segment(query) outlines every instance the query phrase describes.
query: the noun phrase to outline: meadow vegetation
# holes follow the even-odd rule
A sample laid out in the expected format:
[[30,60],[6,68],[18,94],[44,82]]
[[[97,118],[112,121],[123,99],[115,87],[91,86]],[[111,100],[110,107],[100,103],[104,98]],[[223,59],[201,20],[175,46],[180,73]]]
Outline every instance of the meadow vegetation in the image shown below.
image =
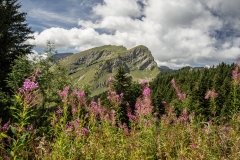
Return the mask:
[[[126,102],[124,93],[120,93],[118,88],[116,88],[117,79],[109,78],[107,97],[103,100],[108,102],[103,104],[101,99],[92,99],[85,93],[84,89],[64,83],[60,87],[63,89],[50,90],[51,86],[43,88],[40,87],[52,82],[47,80],[43,81],[44,74],[43,69],[38,68],[27,78],[19,88],[14,91],[14,95],[12,99],[14,102],[10,110],[11,116],[7,122],[2,124],[0,128],[0,139],[1,145],[0,152],[3,159],[240,159],[240,115],[236,104],[230,118],[225,119],[224,115],[216,115],[216,111],[218,107],[215,102],[218,97],[217,91],[207,90],[204,98],[208,101],[211,113],[207,120],[195,113],[189,111],[188,95],[182,92],[179,86],[173,78],[170,82],[177,96],[178,105],[182,108],[180,113],[175,112],[175,108],[180,107],[170,105],[166,102],[162,101],[164,113],[160,113],[158,108],[152,106],[151,90],[149,84],[144,80],[141,85],[141,93],[135,101],[135,105],[133,106]],[[240,76],[238,72],[238,65],[232,72],[232,86],[239,87]],[[48,74],[57,74],[50,69]],[[237,101],[236,96],[232,96],[232,101]],[[45,80],[49,76],[45,72]],[[126,118],[121,118],[124,112]],[[52,96],[50,99],[48,93]]]
[[[12,159],[16,160],[23,159],[59,159],[63,160],[86,159],[131,159],[135,160],[152,159],[226,159],[236,160],[240,158],[240,87],[239,58],[237,64],[227,65],[223,63],[214,68],[195,71],[187,68],[171,74],[161,73],[151,84],[144,80],[139,84],[135,83],[126,74],[122,66],[120,67],[114,77],[108,79],[108,91],[95,97],[90,97],[91,89],[88,85],[73,84],[71,77],[63,65],[54,61],[51,56],[55,52],[54,45],[48,41],[46,51],[50,56],[45,59],[37,59],[30,61],[25,57],[32,52],[33,45],[27,45],[25,41],[33,38],[31,29],[25,21],[26,13],[20,11],[21,6],[18,0],[4,0],[0,2],[1,23],[0,28],[0,127],[0,159]],[[121,46],[117,48],[118,55],[127,49]],[[95,49],[106,50],[106,46]],[[152,75],[145,73],[146,79]],[[135,76],[140,76],[138,72],[134,72]]]

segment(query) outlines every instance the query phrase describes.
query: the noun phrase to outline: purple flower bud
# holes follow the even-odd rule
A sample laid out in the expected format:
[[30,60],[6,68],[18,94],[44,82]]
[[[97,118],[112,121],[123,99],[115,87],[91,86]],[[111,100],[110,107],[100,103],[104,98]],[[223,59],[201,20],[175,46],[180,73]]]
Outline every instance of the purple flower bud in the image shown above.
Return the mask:
[[2,128],[3,131],[5,131],[9,129],[9,127],[10,121],[9,121],[5,124],[4,125]]
[[82,134],[87,135],[89,132],[87,128],[83,127],[82,130]]
[[78,111],[76,110],[78,109],[74,107],[73,109],[72,107],[72,115],[75,115]]
[[182,111],[182,115],[187,115],[187,113],[188,113],[186,109],[185,109]]
[[31,124],[28,128],[29,131],[33,130],[33,125]]
[[76,120],[77,123],[80,123],[80,119],[78,117]]
[[57,115],[61,115],[62,113],[62,111],[60,107],[59,106],[57,112],[56,110]]
[[218,93],[214,92],[215,91],[208,90],[205,96],[205,99],[209,99],[209,97],[213,98],[214,99],[218,97]]

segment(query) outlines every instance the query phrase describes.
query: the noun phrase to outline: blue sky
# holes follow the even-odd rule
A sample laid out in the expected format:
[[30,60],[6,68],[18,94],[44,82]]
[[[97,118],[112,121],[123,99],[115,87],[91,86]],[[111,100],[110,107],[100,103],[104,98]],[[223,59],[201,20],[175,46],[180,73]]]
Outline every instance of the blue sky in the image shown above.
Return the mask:
[[27,21],[34,32],[35,40],[30,40],[26,43],[37,45],[34,50],[42,53],[46,45],[47,40],[54,42],[58,52],[71,52],[76,53],[94,47],[105,45],[123,45],[129,49],[138,45],[146,45],[152,53],[158,65],[166,65],[173,68],[177,68],[189,65],[194,66],[216,65],[221,62],[231,63],[235,62],[237,57],[240,53],[240,0],[146,0],[50,0],[43,0],[39,1],[29,0],[19,0],[22,6],[21,11],[28,13],[27,17]]

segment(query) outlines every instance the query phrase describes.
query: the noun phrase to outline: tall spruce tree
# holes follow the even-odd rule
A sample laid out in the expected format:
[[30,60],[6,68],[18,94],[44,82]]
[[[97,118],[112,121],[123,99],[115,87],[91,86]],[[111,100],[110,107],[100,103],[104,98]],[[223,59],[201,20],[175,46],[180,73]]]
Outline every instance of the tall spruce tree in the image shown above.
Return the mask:
[[31,53],[31,49],[33,48],[33,45],[29,45],[24,43],[25,41],[29,39],[33,39],[33,37],[29,34],[33,33],[28,25],[25,21],[26,21],[26,14],[28,13],[18,11],[21,7],[21,6],[18,2],[18,0],[1,0],[0,3],[0,87],[4,91],[8,91],[5,80],[7,75],[11,70],[11,63],[21,55],[25,55]]
[[128,102],[133,111],[134,109],[134,107],[137,97],[139,97],[141,94],[142,89],[140,84],[135,83],[137,82],[132,82],[132,77],[127,75],[127,72],[126,72],[124,67],[122,66],[118,68],[118,71],[114,77],[114,79],[112,83],[113,85],[113,87],[117,94],[119,94],[123,93],[123,101],[120,107],[120,110],[121,114],[120,118],[122,122],[127,122],[126,111],[126,105]]
[[122,93],[126,94],[130,88],[132,81],[131,77],[127,76],[127,74],[123,66],[122,66],[118,68],[118,72],[117,73],[114,77],[113,83],[113,87],[117,93],[117,94],[121,94]]

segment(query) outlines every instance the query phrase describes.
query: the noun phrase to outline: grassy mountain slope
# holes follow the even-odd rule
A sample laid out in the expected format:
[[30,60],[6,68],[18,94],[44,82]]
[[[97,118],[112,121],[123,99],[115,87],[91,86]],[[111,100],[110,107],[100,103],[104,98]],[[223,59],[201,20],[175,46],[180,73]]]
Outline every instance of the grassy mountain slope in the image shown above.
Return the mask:
[[151,53],[147,47],[141,45],[128,50],[123,46],[118,46],[106,45],[108,46],[103,46],[90,49],[70,56],[62,60],[62,62],[69,70],[69,75],[74,81],[78,85],[89,85],[92,87],[93,95],[99,94],[107,89],[107,81],[108,77],[113,77],[116,72],[118,67],[123,66],[130,76],[132,76],[133,81],[140,81],[143,79],[150,81],[156,77],[160,72],[160,71]]

